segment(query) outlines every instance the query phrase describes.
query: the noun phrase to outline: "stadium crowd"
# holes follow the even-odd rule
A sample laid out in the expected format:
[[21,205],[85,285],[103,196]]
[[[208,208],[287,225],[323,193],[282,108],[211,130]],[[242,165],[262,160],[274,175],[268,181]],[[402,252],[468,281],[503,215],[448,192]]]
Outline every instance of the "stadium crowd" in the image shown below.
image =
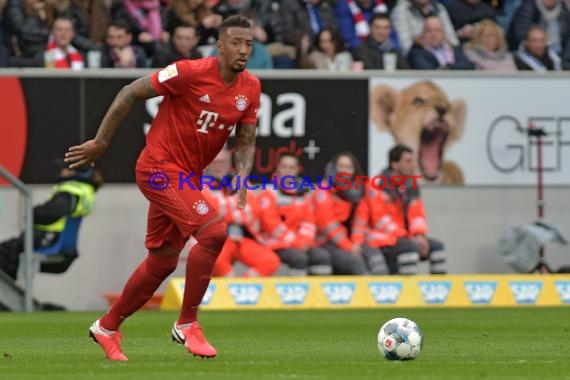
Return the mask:
[[252,58],[248,64],[250,69],[320,69],[324,70],[405,69],[499,70],[503,71],[530,70],[540,72],[570,69],[570,0],[266,0],[0,0],[0,67],[97,68],[139,68],[162,67],[178,59],[192,59],[214,55],[217,30],[223,19],[234,14],[243,14],[253,21],[255,41]]
[[[320,183],[317,189],[302,185],[299,157],[286,152],[278,158],[273,183],[267,182],[259,192],[249,191],[246,210],[238,208],[238,192],[229,185],[232,178],[232,163],[230,151],[223,149],[204,172],[217,180],[204,188],[206,197],[228,224],[228,238],[215,264],[213,276],[272,276],[284,267],[289,275],[380,275],[417,275],[420,261],[428,262],[431,274],[445,274],[447,270],[443,243],[428,237],[426,214],[418,187],[410,178],[402,185],[395,186],[379,183],[358,184],[355,178],[364,174],[356,157],[349,152],[340,152],[327,163],[322,177],[332,182]],[[396,176],[413,176],[415,169],[412,149],[397,144],[389,153],[390,166],[383,171],[379,181],[387,181]],[[235,271],[237,261],[247,268],[239,273]]]

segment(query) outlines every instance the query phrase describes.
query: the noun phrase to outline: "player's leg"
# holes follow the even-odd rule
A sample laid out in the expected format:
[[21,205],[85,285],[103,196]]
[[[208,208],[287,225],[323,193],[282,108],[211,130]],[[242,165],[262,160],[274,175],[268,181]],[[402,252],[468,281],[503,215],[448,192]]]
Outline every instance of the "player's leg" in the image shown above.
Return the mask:
[[275,251],[279,257],[282,263],[288,265],[289,269],[289,275],[294,276],[302,276],[307,275],[308,271],[308,256],[305,252],[292,248],[286,249],[278,249]]
[[240,246],[236,258],[245,265],[250,268],[246,274],[247,275],[252,277],[257,276],[271,276],[276,272],[277,272],[281,264],[280,259],[274,251],[250,238],[242,238]]
[[341,249],[332,244],[327,244],[325,247],[329,252],[331,256],[331,261],[333,269],[333,274],[338,275],[363,275],[367,273],[366,267],[363,258],[355,255],[350,252]]
[[445,256],[444,246],[442,242],[436,239],[428,238],[430,249],[429,251],[430,269],[431,274],[447,274],[446,254]]
[[179,318],[174,324],[172,331],[173,339],[179,343],[184,343],[188,351],[196,356],[207,357],[215,357],[217,353],[205,338],[198,322],[198,307],[209,285],[214,265],[227,237],[227,226],[212,208],[211,210],[215,217],[206,222],[193,234],[198,243],[192,247],[188,257],[186,268],[186,279],[181,312]]
[[[127,281],[120,297],[101,319],[94,322],[90,329],[90,336],[102,346],[109,360],[128,360],[121,352],[119,327],[123,321],[147,303],[161,284],[176,268],[180,251],[184,247],[185,240],[176,226],[151,203],[149,208],[146,245],[149,250],[147,256],[131,275]],[[159,231],[165,231],[162,235]]]
[[233,268],[233,263],[237,255],[237,251],[239,250],[239,243],[231,239],[227,239],[215,263],[212,275],[214,277],[231,277],[234,275]]
[[373,275],[389,275],[389,270],[385,258],[381,250],[377,248],[373,248],[365,244],[363,247],[362,255],[367,265],[369,272]]
[[308,250],[309,264],[309,274],[314,275],[330,275],[333,273],[332,262],[330,252],[325,249],[321,247],[313,247]]
[[416,243],[410,239],[404,238],[399,238],[393,248],[396,255],[396,259],[398,271],[399,274],[404,275],[414,275],[418,273],[418,263],[420,258],[419,249]]

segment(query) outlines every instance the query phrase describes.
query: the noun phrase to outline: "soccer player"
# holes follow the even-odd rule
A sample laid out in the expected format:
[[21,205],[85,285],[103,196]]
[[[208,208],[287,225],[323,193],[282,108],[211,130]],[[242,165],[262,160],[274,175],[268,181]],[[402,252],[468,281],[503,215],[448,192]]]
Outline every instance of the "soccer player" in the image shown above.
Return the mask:
[[[147,137],[147,143],[138,159],[136,167],[136,182],[142,192],[150,202],[145,245],[149,253],[128,280],[118,302],[90,327],[90,335],[103,349],[109,360],[128,360],[121,350],[119,325],[145,304],[164,280],[177,267],[179,254],[191,235],[198,241],[189,252],[186,268],[186,280],[181,312],[172,329],[172,338],[197,357],[216,357],[216,351],[205,338],[197,318],[198,307],[208,286],[216,259],[227,237],[227,228],[222,219],[201,192],[199,182],[203,170],[224,146],[232,131],[236,130],[236,145],[235,160],[237,173],[242,178],[250,174],[253,165],[255,145],[255,128],[260,101],[260,81],[245,69],[252,50],[252,35],[249,22],[241,16],[232,16],[223,22],[219,29],[218,56],[196,60],[182,60],[148,76],[138,79],[121,89],[102,121],[95,138],[80,145],[71,147],[65,156],[70,168],[92,165],[108,146],[114,133],[137,99],[146,99],[161,95],[165,96]],[[245,187],[241,186],[238,194],[240,207],[245,208],[247,195]]]

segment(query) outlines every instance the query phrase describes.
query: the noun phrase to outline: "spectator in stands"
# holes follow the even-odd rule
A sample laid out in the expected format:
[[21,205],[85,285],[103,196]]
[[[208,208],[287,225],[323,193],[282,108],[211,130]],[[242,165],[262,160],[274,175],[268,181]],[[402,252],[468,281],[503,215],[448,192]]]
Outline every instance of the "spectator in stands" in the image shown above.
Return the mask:
[[533,25],[539,25],[545,30],[547,37],[547,46],[559,55],[570,36],[570,13],[567,7],[563,5],[563,0],[524,0],[514,15],[508,36],[509,46],[511,50],[515,50],[519,48],[521,42],[527,37],[527,33]]
[[220,0],[214,7],[214,12],[222,16],[223,20],[233,15],[241,13],[245,13],[253,9],[254,0]]
[[120,1],[113,1],[111,9],[111,14],[112,20],[123,20],[129,25],[129,29],[133,35],[133,43],[139,45],[144,48],[145,52],[148,56],[154,55],[157,43],[161,41],[165,43],[169,41],[169,34],[163,30],[161,17],[160,0],[122,0]]
[[519,70],[530,70],[538,72],[553,71],[558,71],[562,70],[562,66],[561,59],[553,49],[547,46],[547,39],[546,32],[539,25],[534,25],[528,31],[525,40],[520,46],[515,56],[515,63]]
[[74,26],[71,18],[64,16],[58,16],[54,21],[52,31],[46,47],[44,51],[37,54],[34,60],[34,66],[46,67],[49,68],[62,69],[81,70],[85,68],[85,61],[83,55],[71,43],[75,35]]
[[388,15],[382,13],[373,15],[370,24],[370,35],[367,41],[361,44],[356,48],[355,57],[357,61],[362,61],[365,69],[384,69],[384,56],[387,52],[396,55],[396,69],[407,69],[408,65],[405,58],[400,54],[399,50],[395,49],[390,38],[391,25],[391,21]]
[[183,59],[197,59],[202,58],[202,54],[198,51],[197,46],[200,38],[195,27],[188,24],[180,24],[175,28],[171,38],[171,44],[161,46],[157,51],[153,59],[152,67],[157,68],[164,67],[173,62]]
[[103,68],[148,68],[146,55],[143,49],[139,46],[132,44],[132,35],[129,29],[129,25],[124,20],[117,20],[110,23],[107,28],[106,42],[102,50],[101,57],[101,62],[100,66]]
[[[363,195],[363,187],[357,188],[353,184],[355,176],[363,174],[358,161],[354,155],[348,152],[340,152],[325,166],[325,178],[331,178],[332,183],[328,183],[315,191],[313,200],[318,235],[317,240],[330,253],[333,270],[333,274],[344,275],[361,275],[367,272],[365,263],[362,256],[363,247],[351,241],[351,230],[354,211]],[[345,181],[353,185],[345,186]],[[337,180],[342,176],[341,182]]]
[[[94,202],[95,192],[102,186],[103,178],[100,172],[91,168],[74,170],[65,168],[59,172],[58,183],[53,189],[49,200],[33,208],[34,226],[34,235],[33,239],[34,249],[48,248],[54,246],[67,224],[70,218],[80,218],[91,214],[94,208]],[[15,280],[17,276],[20,259],[20,255],[23,251],[23,235],[0,243],[0,269]],[[42,262],[39,271],[47,273],[64,273],[79,255],[76,246],[73,250],[54,255],[58,260]]]
[[450,0],[446,5],[447,11],[453,24],[455,30],[461,42],[463,43],[471,39],[475,33],[476,25],[480,22],[486,19],[495,20],[495,11],[491,5],[481,0]]
[[436,17],[440,20],[444,32],[445,38],[451,45],[455,46],[459,44],[459,41],[445,7],[441,4],[434,0],[399,0],[391,15],[399,41],[401,50],[403,54],[407,55],[417,37],[419,37],[424,29],[424,22],[429,17]]
[[[6,25],[6,29],[10,37],[15,37],[16,41],[13,54],[14,58],[11,63],[12,66],[33,66],[36,55],[44,51],[50,32],[50,28],[53,22],[54,14],[54,10],[51,2],[40,0],[8,0],[2,21]],[[37,61],[35,65],[40,65]]]
[[334,7],[329,0],[282,0],[280,6],[280,10],[283,17],[286,30],[300,30],[309,36],[310,40],[314,40],[319,32],[325,27],[337,28],[337,22],[334,15]]
[[[427,218],[418,184],[414,185],[414,181],[409,177],[415,174],[413,151],[408,147],[401,145],[397,145],[389,151],[389,166],[380,174],[390,183],[380,183],[376,186],[384,190],[371,189],[367,195],[371,215],[376,225],[375,232],[382,234],[395,235],[395,243],[384,240],[387,245],[381,244],[391,274],[404,274],[409,275],[417,273],[418,259],[422,261],[429,261],[431,274],[443,274],[447,272],[446,258],[443,244],[439,241],[428,237]],[[405,176],[409,179],[401,186],[392,186],[393,176]]]
[[437,17],[426,17],[423,34],[417,40],[413,46],[408,56],[408,62],[411,69],[430,70],[442,69],[459,70],[472,70],[476,68],[471,61],[467,58],[460,47],[454,46],[446,40],[443,27],[441,20]]
[[329,252],[323,248],[317,246],[315,241],[316,231],[311,195],[307,187],[301,188],[302,179],[298,177],[300,172],[299,158],[292,153],[284,153],[279,157],[274,176],[278,186],[262,190],[258,198],[259,214],[263,241],[278,254],[282,262],[289,266],[291,275],[331,275],[332,271],[331,261]]
[[497,23],[505,33],[510,30],[510,28],[514,14],[521,4],[522,0],[510,0],[506,1],[500,1],[500,7],[496,8],[496,16],[495,18]]
[[199,45],[214,45],[217,38],[217,30],[222,21],[222,16],[215,14],[211,7],[207,6],[204,0],[172,0],[168,6],[166,14],[166,29],[170,34],[174,34],[174,29],[179,25],[184,24],[188,24],[195,27],[200,37]]
[[[54,18],[61,16],[69,17],[73,23],[75,33],[71,44],[78,49],[83,54],[95,47],[95,45],[90,39],[90,12],[89,7],[92,6],[106,7],[104,4],[96,4],[104,2],[101,0],[95,0],[91,5],[89,2],[82,0],[50,0],[54,11]],[[101,21],[105,22],[107,19],[95,19],[94,22]],[[97,26],[100,28],[107,24]]]
[[4,30],[2,21],[2,17],[3,11],[6,5],[7,0],[0,0],[0,67],[7,67],[9,63],[9,53],[7,49],[4,45]]
[[464,45],[464,52],[468,59],[475,64],[477,70],[500,71],[517,71],[512,54],[507,51],[507,46],[503,32],[499,26],[491,20],[483,20],[477,26],[472,39]]
[[314,43],[315,49],[309,54],[308,59],[310,68],[314,68],[320,70],[347,71],[352,69],[353,58],[350,52],[346,50],[344,42],[338,31],[329,27],[325,27],[318,34]]
[[269,51],[263,42],[259,41],[257,35],[260,33],[255,33],[256,30],[262,30],[257,23],[257,15],[255,11],[250,11],[243,15],[250,21],[251,28],[254,32],[253,48],[252,53],[248,61],[247,68],[250,69],[273,69],[273,62],[272,57]]
[[341,36],[348,46],[348,49],[352,51],[359,45],[368,38],[370,33],[369,24],[374,13],[387,13],[388,10],[384,0],[339,0],[335,9],[335,16],[337,20]]
[[234,262],[239,261],[248,268],[245,275],[249,277],[271,276],[280,268],[280,261],[276,253],[264,244],[260,244],[257,240],[259,236],[259,215],[255,193],[250,191],[247,195],[247,207],[243,209],[239,208],[237,192],[228,185],[233,178],[230,174],[232,165],[231,160],[231,154],[228,149],[223,148],[206,169],[205,174],[214,178],[215,182],[211,186],[205,185],[203,192],[208,202],[216,208],[228,226],[228,237],[216,261],[213,271],[213,276],[224,277],[230,277],[235,275],[233,268]]

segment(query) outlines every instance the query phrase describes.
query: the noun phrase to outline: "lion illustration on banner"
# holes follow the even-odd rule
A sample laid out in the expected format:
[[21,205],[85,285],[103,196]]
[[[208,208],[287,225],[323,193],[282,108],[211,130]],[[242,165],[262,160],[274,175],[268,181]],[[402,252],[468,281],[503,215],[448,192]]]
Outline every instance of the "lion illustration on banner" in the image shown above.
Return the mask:
[[456,164],[443,158],[451,145],[460,140],[464,132],[467,108],[464,101],[457,99],[451,101],[443,90],[432,81],[424,80],[415,83],[399,91],[388,85],[381,84],[374,87],[370,94],[370,118],[376,125],[378,131],[387,131],[392,135],[396,143],[406,145],[414,150],[416,159],[416,166],[423,179],[423,183],[430,184],[464,184],[464,177],[461,168]]

